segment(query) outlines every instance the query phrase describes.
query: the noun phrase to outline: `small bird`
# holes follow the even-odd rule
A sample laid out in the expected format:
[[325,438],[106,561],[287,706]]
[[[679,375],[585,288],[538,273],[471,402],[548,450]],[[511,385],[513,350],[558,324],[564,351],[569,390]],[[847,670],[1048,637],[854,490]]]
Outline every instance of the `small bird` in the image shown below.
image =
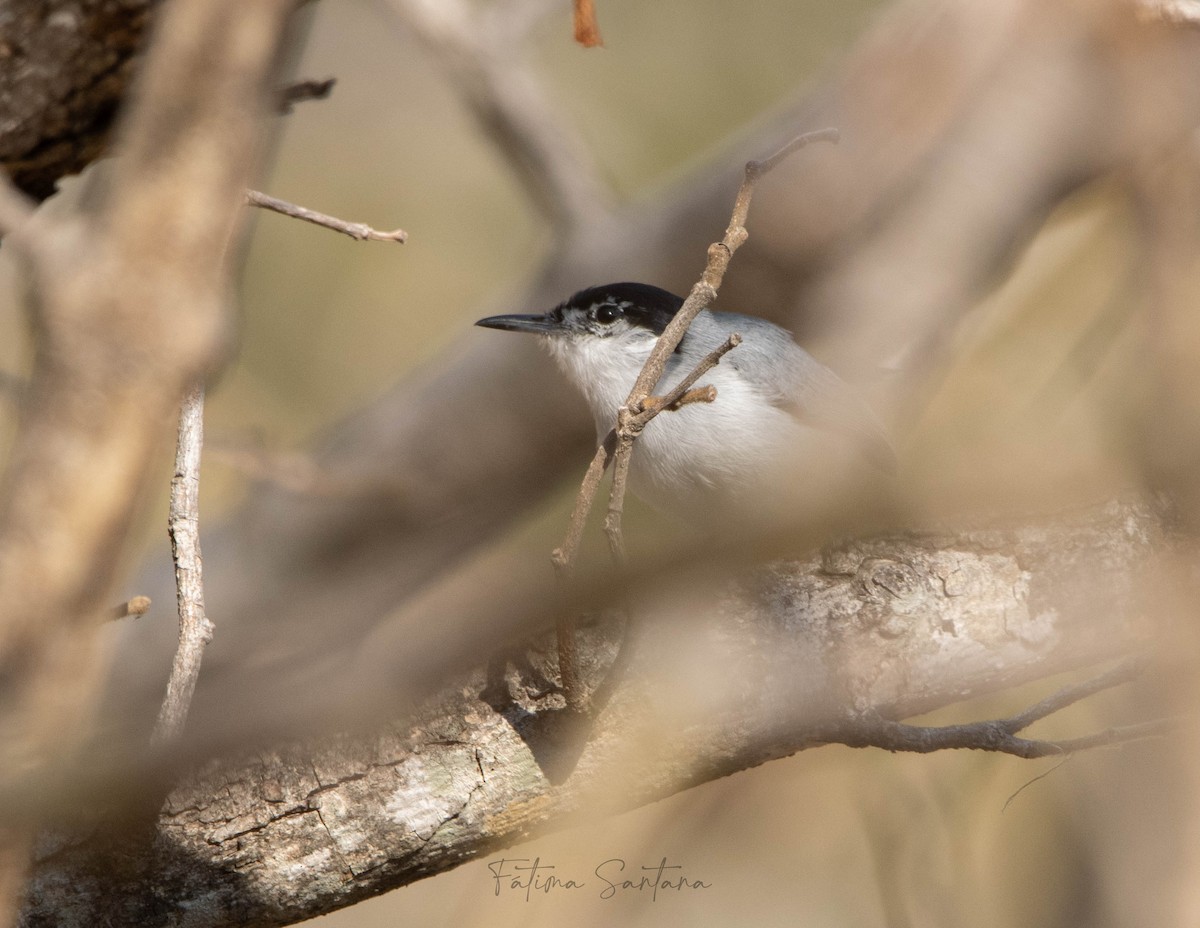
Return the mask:
[[[809,453],[837,434],[848,440],[856,456],[891,471],[896,457],[881,426],[869,408],[842,380],[797,345],[787,331],[759,317],[705,310],[696,317],[666,365],[654,395],[664,395],[734,332],[743,340],[695,385],[716,387],[715,402],[690,404],[661,414],[649,423],[633,449],[629,477],[630,491],[652,507],[696,524],[754,506],[764,511],[784,495],[781,482],[797,478],[796,455]],[[475,323],[482,327],[538,334],[567,378],[580,390],[591,410],[600,439],[609,432],[655,342],[684,303],[683,298],[648,284],[622,282],[584,289],[544,314],[491,316]]]

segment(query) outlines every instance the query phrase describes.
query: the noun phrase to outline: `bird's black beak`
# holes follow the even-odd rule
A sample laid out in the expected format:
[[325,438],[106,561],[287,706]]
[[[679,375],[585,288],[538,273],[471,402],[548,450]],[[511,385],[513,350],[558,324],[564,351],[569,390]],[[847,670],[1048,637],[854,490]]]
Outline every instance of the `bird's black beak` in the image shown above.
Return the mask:
[[562,332],[562,323],[550,314],[525,315],[517,314],[490,316],[474,323],[478,326],[508,331],[525,332],[546,335],[556,334]]

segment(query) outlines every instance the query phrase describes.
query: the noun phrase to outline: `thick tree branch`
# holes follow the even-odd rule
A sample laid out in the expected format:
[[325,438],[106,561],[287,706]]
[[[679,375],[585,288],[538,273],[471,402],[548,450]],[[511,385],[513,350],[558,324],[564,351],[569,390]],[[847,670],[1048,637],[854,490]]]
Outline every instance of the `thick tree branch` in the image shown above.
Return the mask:
[[[1116,502],[1106,507],[1013,529],[881,538],[848,544],[807,561],[773,566],[724,590],[716,604],[702,588],[682,627],[661,616],[649,619],[626,681],[588,732],[572,732],[534,681],[509,675],[518,703],[501,716],[477,698],[486,681],[483,668],[451,682],[412,717],[369,736],[257,752],[251,760],[207,765],[170,797],[151,847],[132,837],[118,842],[126,876],[114,875],[103,864],[115,854],[111,839],[61,850],[39,867],[26,924],[89,924],[101,909],[122,921],[147,925],[218,926],[233,913],[246,922],[274,926],[335,909],[571,821],[582,808],[594,813],[628,809],[719,776],[828,741],[835,730],[843,741],[898,738],[891,721],[1058,672],[1122,656],[1138,641],[1142,603],[1137,592],[1142,570],[1168,549],[1155,509]],[[1021,725],[1129,675],[1122,669],[1057,694],[1012,721]],[[594,626],[580,638],[586,664],[607,664],[614,646],[612,635]],[[711,683],[703,705],[671,684],[695,673]],[[682,634],[707,643],[700,657],[682,655],[678,642]],[[140,873],[154,873],[156,892],[148,895]],[[703,584],[691,576],[681,582],[694,590]],[[1064,740],[1064,751],[1087,746]]]

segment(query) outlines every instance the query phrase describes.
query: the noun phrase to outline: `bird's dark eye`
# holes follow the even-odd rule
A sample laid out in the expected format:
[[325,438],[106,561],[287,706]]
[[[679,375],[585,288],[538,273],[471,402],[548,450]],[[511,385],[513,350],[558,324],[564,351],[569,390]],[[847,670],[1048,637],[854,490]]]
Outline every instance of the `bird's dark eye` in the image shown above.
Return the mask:
[[620,307],[611,303],[599,304],[595,311],[595,319],[602,324],[609,324],[617,320],[622,314]]

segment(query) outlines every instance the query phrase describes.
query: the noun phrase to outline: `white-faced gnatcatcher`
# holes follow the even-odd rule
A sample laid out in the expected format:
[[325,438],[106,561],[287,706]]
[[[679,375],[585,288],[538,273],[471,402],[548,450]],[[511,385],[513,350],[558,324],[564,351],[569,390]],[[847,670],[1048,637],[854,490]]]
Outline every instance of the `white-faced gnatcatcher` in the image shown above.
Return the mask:
[[[717,399],[711,404],[694,404],[658,415],[645,429],[633,451],[629,477],[632,492],[650,505],[692,523],[749,504],[766,506],[779,480],[786,480],[796,453],[806,453],[826,435],[841,434],[855,446],[855,455],[891,470],[895,455],[876,417],[845,383],[796,344],[788,332],[758,317],[704,310],[695,318],[667,365],[654,393],[663,395],[733,333],[739,333],[743,341],[695,385],[716,387]],[[616,409],[624,403],[654,343],[684,302],[682,298],[656,287],[637,283],[616,283],[583,290],[543,315],[497,315],[476,322],[483,327],[539,334],[564,373],[586,398],[601,438],[614,426]]]

